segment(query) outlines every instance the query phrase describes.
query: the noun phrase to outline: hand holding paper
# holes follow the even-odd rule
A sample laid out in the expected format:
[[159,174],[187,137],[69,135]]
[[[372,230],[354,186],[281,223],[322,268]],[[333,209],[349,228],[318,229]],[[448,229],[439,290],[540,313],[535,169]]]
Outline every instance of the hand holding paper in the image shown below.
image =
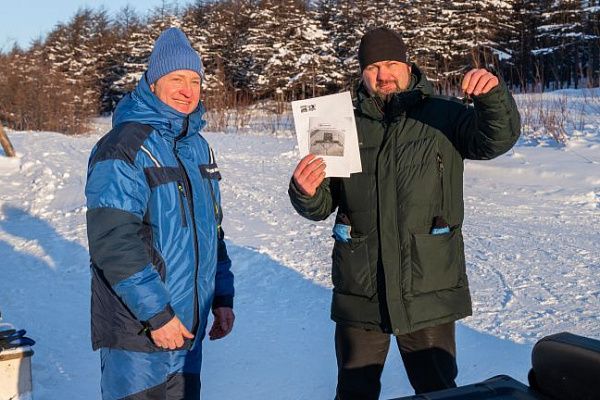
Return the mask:
[[326,165],[322,158],[316,158],[314,155],[310,154],[303,158],[297,166],[293,174],[294,183],[303,194],[310,197],[314,196],[318,187],[323,181],[325,177],[325,171]]

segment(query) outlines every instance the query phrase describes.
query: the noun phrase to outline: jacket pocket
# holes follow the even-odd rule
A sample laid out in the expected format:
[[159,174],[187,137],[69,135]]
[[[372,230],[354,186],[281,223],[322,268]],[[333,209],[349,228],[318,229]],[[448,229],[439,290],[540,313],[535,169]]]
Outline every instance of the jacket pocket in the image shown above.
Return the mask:
[[462,236],[459,227],[454,227],[450,233],[433,235],[429,234],[413,234],[411,240],[412,286],[412,294],[419,294],[454,288],[462,285],[465,281],[465,267]]
[[187,227],[188,225],[185,205],[188,201],[187,200],[187,196],[185,187],[181,181],[177,181],[177,186],[179,198],[179,205],[181,218],[183,227]]
[[370,298],[374,296],[376,292],[374,271],[372,269],[369,260],[369,255],[366,236],[362,237],[354,237],[348,242],[335,241],[332,257],[332,280],[334,287],[334,291],[343,294],[348,294]]
[[210,163],[199,165],[199,170],[207,185],[211,198],[213,211],[217,228],[220,229],[222,218],[222,210],[216,193],[218,193],[218,183],[221,179],[221,175],[218,167],[214,159],[214,155],[211,148],[210,153]]

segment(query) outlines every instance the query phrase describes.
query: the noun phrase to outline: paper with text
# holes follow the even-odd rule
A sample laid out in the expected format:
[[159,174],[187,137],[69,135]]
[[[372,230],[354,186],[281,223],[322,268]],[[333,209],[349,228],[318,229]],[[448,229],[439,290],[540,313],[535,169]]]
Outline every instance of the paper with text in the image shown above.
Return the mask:
[[323,158],[326,164],[326,177],[349,177],[351,173],[362,172],[357,132],[350,92],[341,93],[291,102],[299,151],[301,158],[309,154]]

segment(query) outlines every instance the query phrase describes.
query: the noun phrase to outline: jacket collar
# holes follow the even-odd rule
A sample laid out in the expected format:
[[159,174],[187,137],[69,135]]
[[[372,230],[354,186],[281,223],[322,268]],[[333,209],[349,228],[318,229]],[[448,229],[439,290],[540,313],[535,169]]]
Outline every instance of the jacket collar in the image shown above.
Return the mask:
[[144,74],[138,84],[134,91],[127,94],[118,104],[113,115],[113,126],[126,122],[136,122],[152,126],[157,131],[162,135],[167,137],[176,138],[180,136],[185,137],[192,136],[201,130],[206,123],[202,118],[205,111],[201,101],[195,111],[187,115],[176,110],[164,103],[153,94],[146,78],[146,74]]
[[431,84],[416,65],[412,64],[411,80],[408,89],[405,91],[393,94],[389,100],[385,101],[378,96],[370,96],[362,81],[359,85],[357,91],[356,107],[359,112],[375,120],[394,120],[404,113],[410,108],[418,104],[425,98],[433,94],[433,88]]

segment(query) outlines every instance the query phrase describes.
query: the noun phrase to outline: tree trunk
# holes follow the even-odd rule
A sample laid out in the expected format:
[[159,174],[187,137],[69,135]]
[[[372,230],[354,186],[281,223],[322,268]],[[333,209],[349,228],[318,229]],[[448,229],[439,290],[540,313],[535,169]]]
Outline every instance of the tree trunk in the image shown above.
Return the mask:
[[13,147],[9,139],[5,133],[2,124],[0,124],[0,144],[2,147],[6,156],[9,157],[15,157],[15,152]]

